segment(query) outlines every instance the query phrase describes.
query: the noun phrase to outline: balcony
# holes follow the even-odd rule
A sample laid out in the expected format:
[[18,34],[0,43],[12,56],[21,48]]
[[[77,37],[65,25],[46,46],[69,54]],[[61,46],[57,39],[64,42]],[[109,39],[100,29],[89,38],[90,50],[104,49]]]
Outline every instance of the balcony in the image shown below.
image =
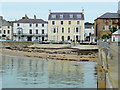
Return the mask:
[[17,33],[13,33],[14,36],[48,36],[48,34],[44,33],[46,34],[40,34],[32,33],[33,34],[25,33],[21,34],[23,33],[19,34]]

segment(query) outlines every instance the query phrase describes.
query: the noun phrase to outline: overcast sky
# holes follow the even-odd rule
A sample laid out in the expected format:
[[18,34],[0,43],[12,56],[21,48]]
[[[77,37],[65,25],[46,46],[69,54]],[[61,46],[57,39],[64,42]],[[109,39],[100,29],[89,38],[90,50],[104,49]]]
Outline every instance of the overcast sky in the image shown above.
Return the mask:
[[96,18],[107,12],[111,12],[116,13],[118,9],[118,2],[1,2],[0,5],[0,15],[3,15],[6,20],[12,20],[12,21],[16,19],[17,20],[22,18],[20,17],[22,17],[26,14],[29,16],[27,17],[33,18],[34,14],[36,15],[38,19],[43,18],[41,19],[47,20],[48,18],[48,10],[57,11],[77,11],[81,12],[83,7],[85,11],[85,22],[91,22],[93,23]]

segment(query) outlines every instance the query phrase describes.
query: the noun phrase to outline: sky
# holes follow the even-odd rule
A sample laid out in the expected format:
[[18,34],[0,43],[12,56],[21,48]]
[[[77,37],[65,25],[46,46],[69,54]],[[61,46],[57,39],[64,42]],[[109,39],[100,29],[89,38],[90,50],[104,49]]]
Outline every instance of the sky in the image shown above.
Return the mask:
[[0,16],[2,15],[4,18],[5,19],[9,21],[19,20],[20,19],[21,19],[26,13],[29,18],[33,18],[34,15],[36,15],[38,19],[43,19],[47,21],[48,19],[48,11],[51,10],[53,12],[58,11],[56,12],[65,11],[76,11],[81,12],[83,8],[84,10],[85,22],[89,22],[93,23],[96,18],[104,14],[105,13],[109,12],[116,13],[118,9],[118,2],[0,2]]

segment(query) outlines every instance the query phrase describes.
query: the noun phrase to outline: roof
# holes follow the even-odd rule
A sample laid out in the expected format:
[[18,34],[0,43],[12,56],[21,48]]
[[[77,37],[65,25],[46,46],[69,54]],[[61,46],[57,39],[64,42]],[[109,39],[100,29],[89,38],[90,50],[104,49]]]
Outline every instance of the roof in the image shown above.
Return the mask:
[[11,26],[11,24],[7,21],[3,19],[4,20],[0,20],[0,26]]
[[[48,20],[84,20],[84,14],[83,14],[80,12],[51,12],[49,15]],[[56,15],[56,17],[54,18],[52,18],[52,15]],[[60,15],[63,15],[63,18],[60,18]],[[73,18],[70,18],[70,15],[73,15]],[[81,16],[78,18],[77,15]]]
[[120,30],[117,30],[117,31],[113,33],[113,35],[117,35],[120,34]]
[[17,21],[15,22],[17,23],[47,23],[47,22],[41,19],[21,19]]
[[117,13],[106,13],[101,16],[96,19],[108,19],[106,18],[115,19],[120,19],[120,15]]
[[85,28],[92,28],[94,26],[92,25],[85,25]]

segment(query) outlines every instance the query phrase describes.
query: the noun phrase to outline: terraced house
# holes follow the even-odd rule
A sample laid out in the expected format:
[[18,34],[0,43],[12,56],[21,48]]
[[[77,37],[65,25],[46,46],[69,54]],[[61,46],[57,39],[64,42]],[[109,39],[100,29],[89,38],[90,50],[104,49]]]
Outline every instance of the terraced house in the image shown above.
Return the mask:
[[117,13],[106,13],[96,19],[95,18],[94,25],[94,31],[95,29],[94,33],[95,31],[95,35],[99,40],[103,35],[107,34],[111,34],[111,30],[116,29],[116,30],[120,29],[120,11],[119,9]]
[[24,17],[21,19],[15,22],[13,25],[14,29],[13,27],[13,40],[18,41],[37,41],[35,40],[39,41],[37,40],[42,41],[47,40],[48,36],[48,31],[47,30],[48,26],[48,22],[45,21],[41,19],[36,19],[36,17],[34,14],[34,19],[29,19],[29,16],[28,18],[26,14],[25,17]]
[[7,40],[5,39],[9,40],[7,39],[12,39],[12,27],[11,23],[7,22],[9,21],[4,20],[2,16],[0,16],[0,39],[3,40]]
[[48,38],[49,40],[53,40],[57,42],[70,40],[73,41],[77,41],[84,40],[84,10],[81,11],[83,12],[51,12],[51,10],[49,11],[48,24]]

